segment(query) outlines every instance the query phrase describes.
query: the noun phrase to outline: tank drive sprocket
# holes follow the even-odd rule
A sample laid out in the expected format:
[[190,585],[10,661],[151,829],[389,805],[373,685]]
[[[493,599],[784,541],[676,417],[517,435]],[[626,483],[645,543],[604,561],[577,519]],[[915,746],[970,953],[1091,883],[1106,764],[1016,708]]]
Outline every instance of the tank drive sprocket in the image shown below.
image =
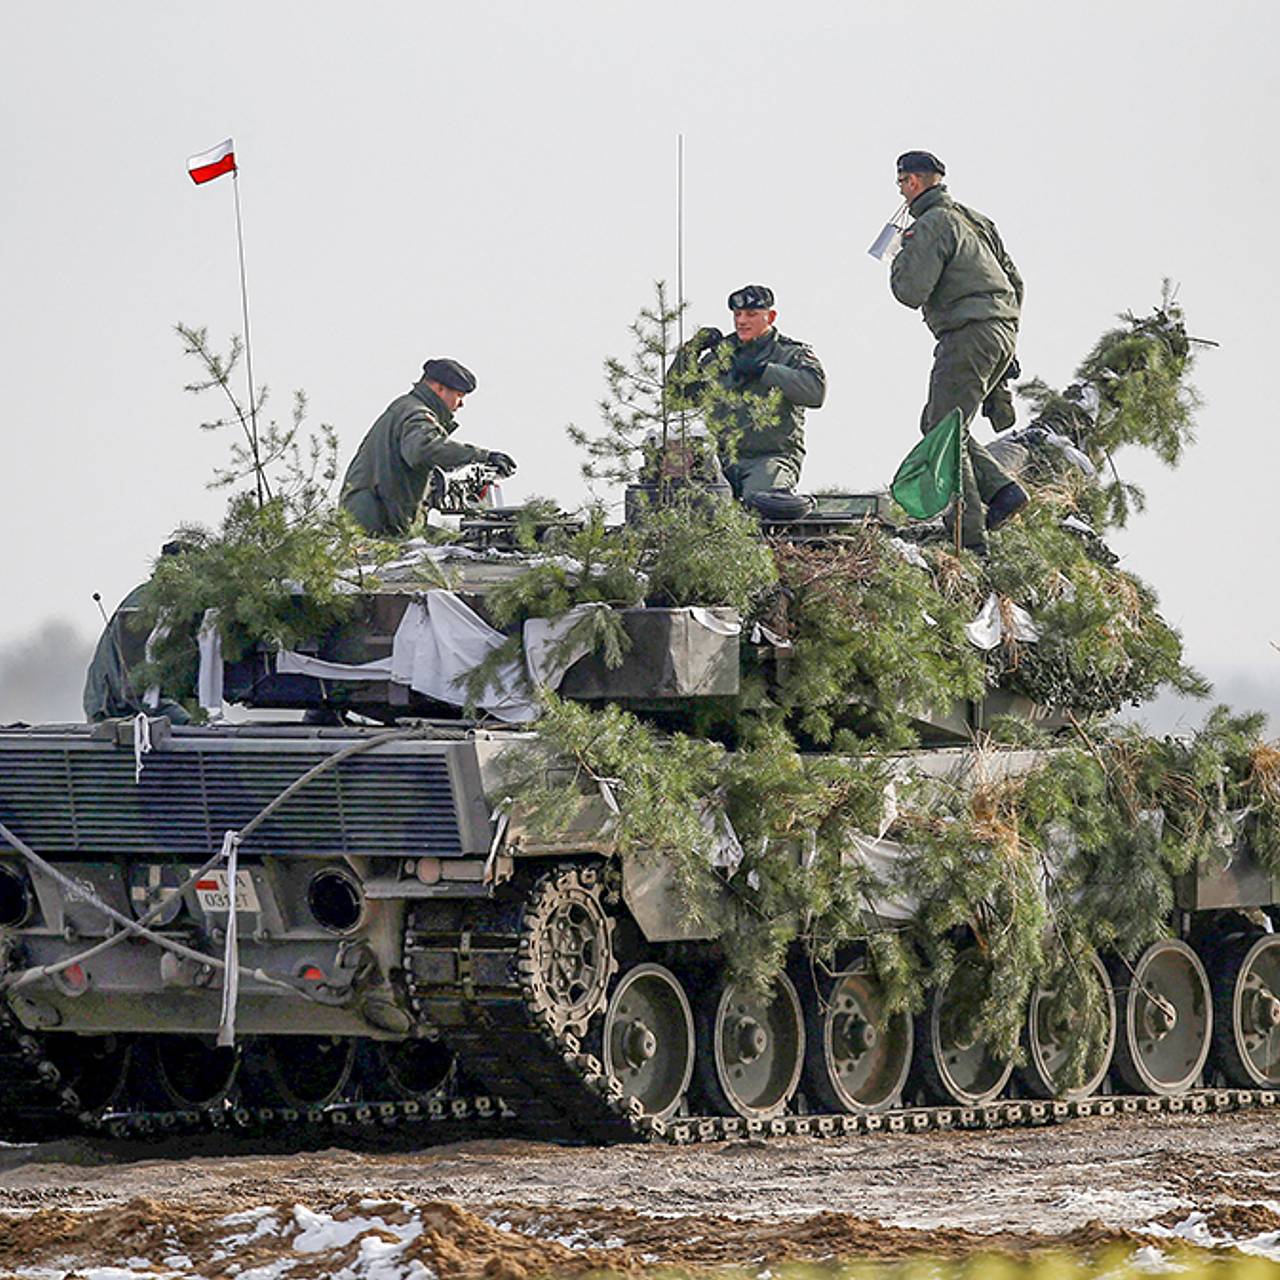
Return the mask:
[[533,887],[523,912],[518,948],[517,968],[531,1013],[552,1035],[584,1035],[591,1018],[605,1008],[609,985],[618,967],[612,945],[614,921],[605,908],[603,875],[599,865],[587,864],[558,867],[541,877]]

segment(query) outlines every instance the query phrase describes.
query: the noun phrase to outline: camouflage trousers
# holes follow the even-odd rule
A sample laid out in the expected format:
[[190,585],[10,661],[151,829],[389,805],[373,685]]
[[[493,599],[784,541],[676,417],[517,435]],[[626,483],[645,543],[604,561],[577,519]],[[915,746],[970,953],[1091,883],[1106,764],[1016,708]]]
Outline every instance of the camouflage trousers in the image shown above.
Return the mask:
[[798,461],[792,457],[784,455],[760,455],[741,458],[724,466],[724,475],[736,498],[743,502],[757,493],[767,490],[781,490],[794,493],[799,481],[800,469]]
[[[985,399],[998,384],[1013,355],[1017,333],[1016,324],[1007,320],[975,321],[940,336],[935,347],[928,401],[921,415],[921,434],[925,434],[953,409],[959,408],[966,423],[971,425]],[[986,546],[985,504],[1012,479],[986,450],[969,436],[966,455],[962,457],[962,486],[963,502],[962,541],[968,547]]]

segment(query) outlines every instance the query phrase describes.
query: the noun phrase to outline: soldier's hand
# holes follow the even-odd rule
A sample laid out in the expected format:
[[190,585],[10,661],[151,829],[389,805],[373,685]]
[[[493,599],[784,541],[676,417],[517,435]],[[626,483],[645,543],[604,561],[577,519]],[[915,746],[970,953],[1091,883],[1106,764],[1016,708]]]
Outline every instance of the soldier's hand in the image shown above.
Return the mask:
[[760,377],[769,362],[767,350],[753,350],[747,346],[739,346],[734,353],[731,364],[731,369],[734,383],[739,386],[744,385]]
[[721,330],[713,326],[707,326],[698,329],[692,338],[692,343],[698,351],[705,351],[723,342],[724,336]]
[[515,473],[518,466],[512,457],[501,451],[489,451],[484,461],[496,471],[499,478],[506,478]]

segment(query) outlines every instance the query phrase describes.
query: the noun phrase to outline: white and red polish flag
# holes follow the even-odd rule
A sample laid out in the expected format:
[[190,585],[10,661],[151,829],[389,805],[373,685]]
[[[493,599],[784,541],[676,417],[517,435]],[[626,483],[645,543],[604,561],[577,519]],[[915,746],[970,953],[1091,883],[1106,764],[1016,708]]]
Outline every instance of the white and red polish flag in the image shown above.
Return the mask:
[[201,184],[229,172],[233,172],[237,170],[232,139],[228,139],[217,146],[190,158],[188,162],[188,171],[194,183]]

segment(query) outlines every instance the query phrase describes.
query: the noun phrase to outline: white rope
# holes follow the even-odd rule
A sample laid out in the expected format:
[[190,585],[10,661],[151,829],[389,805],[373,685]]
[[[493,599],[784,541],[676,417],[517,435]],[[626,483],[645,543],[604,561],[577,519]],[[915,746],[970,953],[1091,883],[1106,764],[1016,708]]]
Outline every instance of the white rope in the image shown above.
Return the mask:
[[225,862],[228,887],[228,901],[225,940],[221,1017],[216,1042],[218,1046],[230,1046],[234,1044],[240,970],[238,944],[237,890],[239,834],[229,829],[225,834],[221,853]]
[[133,739],[135,766],[135,783],[140,783],[143,770],[143,757],[153,750],[150,731],[150,718],[144,713],[140,711],[133,721]]
[[[0,991],[20,989],[82,963],[136,936],[197,964],[227,973],[227,960],[196,950],[149,927],[165,910],[166,902],[155,903],[140,919],[132,920],[53,866],[0,820],[0,837],[71,896],[83,901],[120,926],[117,931],[84,950],[50,964],[28,968],[18,972],[0,974]],[[416,727],[384,732],[349,745],[322,760],[290,784],[248,822],[239,832],[227,831],[221,850],[193,873],[174,892],[181,895],[228,856],[293,795],[345,759],[391,741],[423,737],[428,730]],[[235,969],[233,981],[224,977],[223,1024],[227,1022],[228,1005],[230,1014],[230,1035],[234,1036],[234,1020],[239,981],[238,937],[231,931],[228,950]],[[248,972],[256,981],[312,1001],[318,996],[300,983],[288,981],[256,967]],[[235,866],[230,875],[232,912],[229,917],[229,930],[235,930]]]

